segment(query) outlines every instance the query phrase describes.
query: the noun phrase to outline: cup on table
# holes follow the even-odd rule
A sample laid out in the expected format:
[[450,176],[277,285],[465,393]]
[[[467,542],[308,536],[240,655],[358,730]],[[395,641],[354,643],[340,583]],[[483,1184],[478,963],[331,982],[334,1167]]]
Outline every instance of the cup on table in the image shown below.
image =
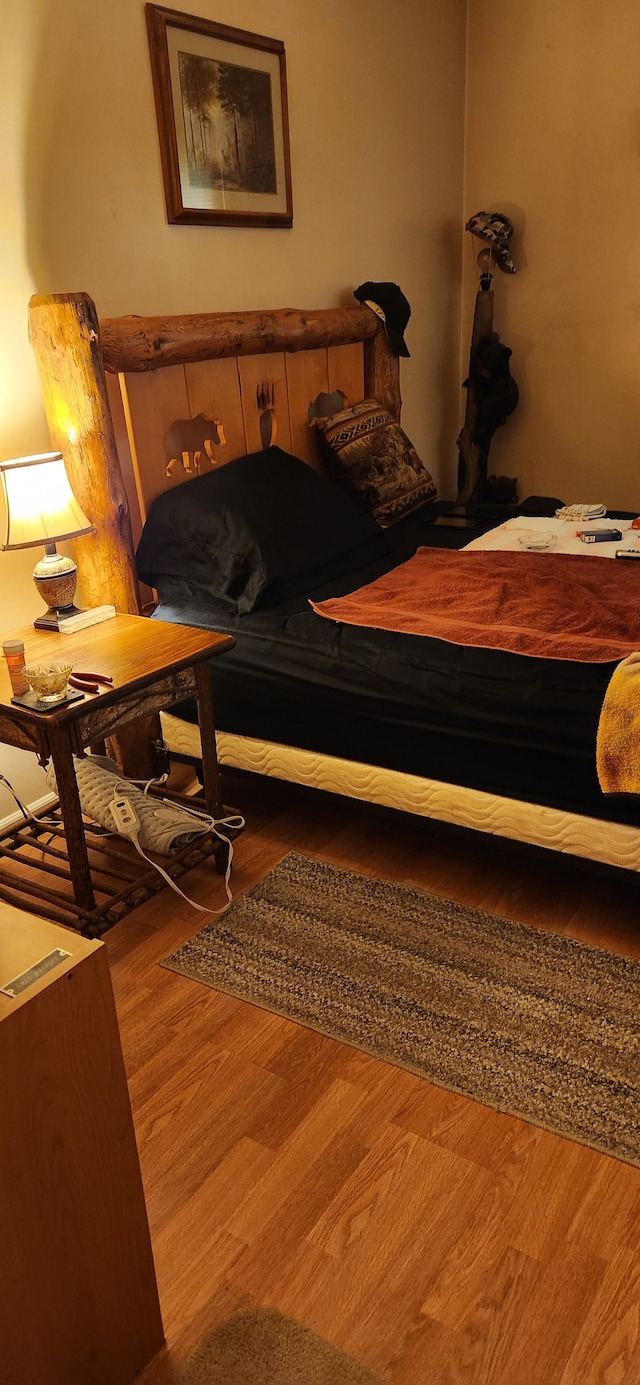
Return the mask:
[[68,689],[69,679],[72,669],[72,664],[67,660],[59,660],[41,661],[25,665],[23,672],[31,691],[40,703],[49,705],[62,701],[65,697]]

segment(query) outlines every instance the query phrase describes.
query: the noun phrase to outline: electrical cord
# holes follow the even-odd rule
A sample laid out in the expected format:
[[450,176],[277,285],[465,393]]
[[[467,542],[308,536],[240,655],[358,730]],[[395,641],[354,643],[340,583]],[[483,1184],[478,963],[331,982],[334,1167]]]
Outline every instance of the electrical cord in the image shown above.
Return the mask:
[[[221,916],[229,907],[233,898],[230,883],[233,859],[233,845],[231,839],[218,829],[222,827],[241,829],[245,825],[244,820],[239,814],[218,820],[189,808],[183,809],[188,815],[205,822],[211,831],[227,846],[228,856],[224,879],[227,903],[218,909],[211,909],[201,905],[186,895],[164,869],[144,852],[139,842],[139,836],[141,825],[131,801],[124,795],[115,793],[109,807],[118,833],[131,841],[139,855],[159,873],[174,891],[192,907],[198,911],[211,916]],[[169,806],[173,806],[170,800],[161,800]]]
[[[115,793],[110,808],[115,826],[113,832],[94,824],[97,834],[106,836],[121,835],[132,841],[139,855],[161,875],[173,890],[197,911],[210,915],[221,915],[228,909],[233,899],[230,883],[234,853],[232,840],[218,829],[222,827],[240,830],[245,826],[245,819],[239,814],[217,820],[212,817],[193,808],[181,805],[181,810],[188,815],[203,822],[227,846],[228,854],[224,880],[227,902],[219,909],[206,908],[188,897],[162,867],[145,853],[139,843],[140,822],[127,796]],[[60,823],[59,811],[56,817],[40,817],[27,809],[6,776],[0,773],[0,783],[4,784],[12,795],[26,823],[48,824],[58,827]],[[144,786],[143,793],[147,796],[151,785],[164,783],[169,776],[165,774],[147,781],[130,781]],[[170,799],[161,799],[162,803],[170,807],[176,807]]]
[[28,821],[34,816],[30,814],[18,796],[10,782],[4,775],[0,774],[0,780],[9,790],[13,797],[25,820]]
[[33,823],[49,825],[59,828],[61,819],[60,820],[59,810],[54,809],[53,813],[40,816],[27,809],[20,799],[9,780],[2,774],[0,774],[0,783],[2,783],[7,787],[14,799],[26,823]]

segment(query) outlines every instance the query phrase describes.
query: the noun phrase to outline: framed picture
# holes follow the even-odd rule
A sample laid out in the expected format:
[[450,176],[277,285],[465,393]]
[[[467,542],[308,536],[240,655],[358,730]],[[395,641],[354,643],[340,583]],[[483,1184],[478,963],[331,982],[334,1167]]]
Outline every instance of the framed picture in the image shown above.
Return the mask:
[[293,223],[284,46],[283,42],[148,3],[146,9],[168,222],[174,223],[272,227],[291,227]]

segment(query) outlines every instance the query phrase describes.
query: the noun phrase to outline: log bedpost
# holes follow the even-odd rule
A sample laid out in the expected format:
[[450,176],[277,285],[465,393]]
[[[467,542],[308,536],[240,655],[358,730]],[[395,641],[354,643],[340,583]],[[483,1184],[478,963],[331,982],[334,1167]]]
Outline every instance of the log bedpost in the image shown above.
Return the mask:
[[383,324],[379,323],[374,336],[364,341],[364,376],[365,398],[376,400],[386,409],[399,424],[401,413],[401,403],[399,359],[391,349]]
[[96,527],[96,533],[75,541],[73,548],[79,574],[82,598],[88,607],[111,603],[121,612],[138,614],[140,607],[128,506],[117,450],[107,394],[97,314],[93,300],[85,293],[34,296],[29,303],[29,336],[37,359],[52,447],[62,453],[71,486],[80,505]]

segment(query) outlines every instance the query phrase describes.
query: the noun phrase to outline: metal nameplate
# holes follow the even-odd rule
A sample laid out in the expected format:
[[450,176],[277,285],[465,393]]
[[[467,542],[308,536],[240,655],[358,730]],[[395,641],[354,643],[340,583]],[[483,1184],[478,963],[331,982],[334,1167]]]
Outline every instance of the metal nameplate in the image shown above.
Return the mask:
[[66,959],[73,954],[61,949],[56,949],[47,955],[13,980],[0,987],[0,992],[12,997],[18,996]]

